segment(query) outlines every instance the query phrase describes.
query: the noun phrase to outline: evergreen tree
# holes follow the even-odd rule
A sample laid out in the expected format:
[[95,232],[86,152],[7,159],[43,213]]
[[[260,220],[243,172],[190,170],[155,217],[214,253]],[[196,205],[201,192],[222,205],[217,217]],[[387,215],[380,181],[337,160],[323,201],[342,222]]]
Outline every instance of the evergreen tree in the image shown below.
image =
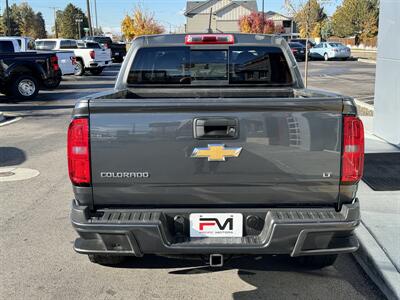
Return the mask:
[[83,28],[88,27],[88,20],[83,11],[79,8],[70,3],[69,3],[63,11],[58,11],[56,17],[56,21],[58,29],[59,37],[74,39],[78,39],[79,35],[78,26],[75,20],[80,17],[84,21],[78,24],[81,26],[81,33],[83,36]]

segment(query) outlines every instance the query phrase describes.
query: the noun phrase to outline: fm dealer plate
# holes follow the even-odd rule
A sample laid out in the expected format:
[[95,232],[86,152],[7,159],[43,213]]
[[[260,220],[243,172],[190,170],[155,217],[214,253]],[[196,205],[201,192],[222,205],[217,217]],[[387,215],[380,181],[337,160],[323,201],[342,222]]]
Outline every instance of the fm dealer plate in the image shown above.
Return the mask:
[[242,237],[243,233],[243,215],[239,213],[232,213],[210,214],[194,213],[196,214],[190,214],[190,236],[193,237]]

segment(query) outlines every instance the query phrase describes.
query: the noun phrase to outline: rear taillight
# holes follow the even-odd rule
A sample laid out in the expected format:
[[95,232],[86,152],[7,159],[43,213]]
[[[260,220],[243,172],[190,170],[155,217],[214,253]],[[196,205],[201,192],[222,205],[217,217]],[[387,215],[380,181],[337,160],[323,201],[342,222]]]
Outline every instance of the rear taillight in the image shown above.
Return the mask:
[[59,69],[58,61],[58,57],[54,55],[55,56],[51,56],[50,59],[51,65],[54,71],[58,71]]
[[343,144],[342,155],[341,178],[341,182],[347,184],[352,184],[358,182],[361,178],[363,174],[364,160],[364,130],[362,122],[358,117],[352,116],[344,116],[343,123]]
[[185,44],[233,44],[234,42],[234,36],[231,34],[200,34],[196,35],[186,35],[185,38]]
[[93,50],[91,50],[89,54],[90,54],[91,59],[95,59],[95,51]]
[[298,50],[294,48],[290,50],[293,52],[291,53],[296,53]]
[[89,123],[87,118],[78,118],[73,120],[72,120],[69,126],[68,131],[67,149],[68,161],[69,174],[71,182],[76,185],[81,185],[85,186],[90,185],[91,181],[90,162],[89,141]]
[[75,56],[71,56],[70,58],[73,65],[77,64],[76,63],[76,57]]

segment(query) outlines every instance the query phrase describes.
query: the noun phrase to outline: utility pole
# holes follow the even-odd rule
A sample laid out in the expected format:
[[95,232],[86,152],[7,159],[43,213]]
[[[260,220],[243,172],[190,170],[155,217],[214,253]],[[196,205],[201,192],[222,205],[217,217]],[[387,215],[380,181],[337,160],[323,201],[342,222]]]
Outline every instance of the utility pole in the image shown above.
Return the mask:
[[98,25],[98,21],[97,6],[97,0],[94,0],[95,17],[95,22],[96,34],[98,34],[98,27],[99,29]]
[[265,15],[264,4],[264,0],[262,0],[262,23],[263,29],[264,31],[265,19]]
[[9,7],[8,0],[6,0],[6,20],[7,26],[6,35],[11,35],[11,25],[9,13]]
[[86,0],[87,8],[89,30],[89,35],[92,36],[93,36],[93,31],[91,18],[90,7],[90,0]]
[[53,9],[54,17],[54,26],[55,34],[55,38],[58,38],[58,33],[57,18],[57,9],[59,8],[55,7],[50,7],[48,8]]
[[81,24],[83,21],[83,16],[79,15],[75,15],[75,21],[77,25],[78,29],[78,35],[80,41],[81,38]]
[[308,63],[309,57],[308,53],[309,37],[309,28],[310,8],[310,1],[308,1],[307,7],[306,12],[307,10],[306,19],[306,42],[305,65],[305,86],[307,89],[308,79]]

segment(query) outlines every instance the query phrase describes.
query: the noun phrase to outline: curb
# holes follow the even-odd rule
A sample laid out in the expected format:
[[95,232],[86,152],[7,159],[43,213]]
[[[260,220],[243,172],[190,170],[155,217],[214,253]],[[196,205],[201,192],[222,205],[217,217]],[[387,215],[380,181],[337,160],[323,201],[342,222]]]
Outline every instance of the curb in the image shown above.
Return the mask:
[[400,299],[400,288],[399,284],[400,280],[400,274],[397,270],[384,251],[361,221],[359,226],[355,231],[355,232],[360,244],[359,250],[353,254],[357,261],[367,274],[374,282],[388,299],[392,300]]
[[357,61],[365,63],[374,64],[376,64],[376,60],[373,60],[361,58],[357,58]]
[[374,114],[374,106],[366,103],[357,99],[354,99],[355,103],[357,107],[358,113],[363,116],[373,116]]

